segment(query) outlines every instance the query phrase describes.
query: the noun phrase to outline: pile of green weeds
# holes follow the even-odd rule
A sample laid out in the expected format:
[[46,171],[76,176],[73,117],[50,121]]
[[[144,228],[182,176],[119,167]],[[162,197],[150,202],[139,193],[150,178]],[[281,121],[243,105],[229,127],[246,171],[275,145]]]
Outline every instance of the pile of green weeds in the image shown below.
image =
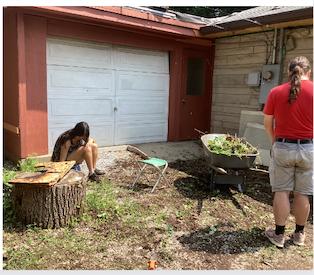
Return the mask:
[[215,153],[219,154],[223,154],[229,156],[233,154],[238,155],[236,156],[241,157],[244,155],[251,154],[255,154],[257,153],[257,149],[253,146],[246,142],[244,138],[240,138],[234,137],[230,135],[221,135],[223,136],[218,136],[213,140],[208,140],[208,146],[209,150]]

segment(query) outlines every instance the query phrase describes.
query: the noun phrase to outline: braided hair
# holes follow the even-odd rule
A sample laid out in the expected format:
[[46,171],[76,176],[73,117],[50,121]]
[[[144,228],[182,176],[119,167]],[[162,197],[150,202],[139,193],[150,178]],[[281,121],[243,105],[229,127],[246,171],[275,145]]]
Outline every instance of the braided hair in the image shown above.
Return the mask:
[[303,76],[306,76],[310,69],[310,63],[307,58],[303,56],[299,56],[292,60],[290,64],[289,69],[290,75],[289,73],[289,78],[291,81],[289,95],[288,101],[288,105],[290,105],[296,100],[298,96],[300,91],[301,81]]

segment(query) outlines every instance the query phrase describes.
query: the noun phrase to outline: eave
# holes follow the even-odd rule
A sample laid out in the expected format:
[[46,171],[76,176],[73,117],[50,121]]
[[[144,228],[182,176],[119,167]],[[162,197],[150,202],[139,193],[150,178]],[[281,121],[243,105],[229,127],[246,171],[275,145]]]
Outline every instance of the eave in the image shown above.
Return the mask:
[[44,15],[53,18],[65,19],[71,21],[100,26],[104,26],[116,29],[137,33],[148,34],[165,38],[173,39],[187,43],[210,46],[212,41],[205,39],[198,29],[203,25],[186,22],[181,22],[181,21],[136,11],[121,7],[89,7],[77,6],[73,7],[61,6],[26,6],[24,7],[10,7],[13,8],[20,8],[30,13],[38,15]]
[[264,31],[271,31],[275,29],[276,28],[280,28],[297,27],[313,25],[313,18],[309,19],[298,20],[289,22],[287,22],[279,23],[267,25],[262,25],[244,29],[224,31],[218,30],[218,32],[208,33],[210,34],[205,34],[201,37],[209,39],[214,39],[228,37],[236,35],[241,35],[259,32]]

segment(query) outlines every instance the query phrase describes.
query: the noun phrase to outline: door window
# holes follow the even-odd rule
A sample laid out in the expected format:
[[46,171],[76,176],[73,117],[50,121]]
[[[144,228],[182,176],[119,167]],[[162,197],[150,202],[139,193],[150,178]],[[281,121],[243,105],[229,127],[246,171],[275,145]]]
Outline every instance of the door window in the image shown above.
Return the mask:
[[205,64],[205,60],[204,58],[200,58],[188,57],[187,76],[187,82],[186,95],[197,95],[201,96],[203,95],[204,75]]

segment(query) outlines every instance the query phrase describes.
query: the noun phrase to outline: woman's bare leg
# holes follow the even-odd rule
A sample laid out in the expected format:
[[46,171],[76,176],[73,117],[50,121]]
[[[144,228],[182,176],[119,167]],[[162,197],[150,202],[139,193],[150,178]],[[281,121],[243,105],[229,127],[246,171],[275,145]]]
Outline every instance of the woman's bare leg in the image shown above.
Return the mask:
[[70,153],[69,157],[68,155],[68,160],[75,160],[77,164],[78,163],[82,162],[83,158],[85,160],[88,167],[89,171],[93,170],[95,167],[93,163],[93,156],[92,152],[91,147],[87,146],[81,146],[76,150]]
[[95,140],[94,140],[90,138],[89,137],[89,141],[88,141],[86,146],[89,147],[89,148],[92,152],[92,159],[93,169],[97,168],[96,167],[96,163],[98,159],[98,146]]

